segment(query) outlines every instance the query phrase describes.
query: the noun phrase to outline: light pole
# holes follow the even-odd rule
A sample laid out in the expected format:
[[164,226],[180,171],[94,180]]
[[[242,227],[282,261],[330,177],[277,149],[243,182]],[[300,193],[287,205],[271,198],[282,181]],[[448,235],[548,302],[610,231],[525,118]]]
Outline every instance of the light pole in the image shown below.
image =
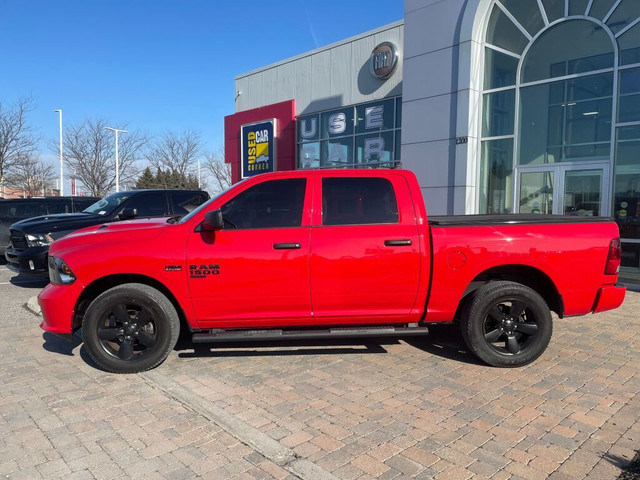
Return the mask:
[[116,170],[115,178],[115,182],[116,193],[119,192],[119,165],[118,144],[119,144],[118,140],[118,136],[120,132],[124,133],[128,133],[128,131],[111,127],[103,127],[106,129],[113,131],[115,134],[115,172]]
[[60,196],[63,196],[64,192],[63,185],[63,141],[62,118],[62,111],[63,110],[59,109],[54,111],[54,113],[59,113],[59,145],[60,167]]

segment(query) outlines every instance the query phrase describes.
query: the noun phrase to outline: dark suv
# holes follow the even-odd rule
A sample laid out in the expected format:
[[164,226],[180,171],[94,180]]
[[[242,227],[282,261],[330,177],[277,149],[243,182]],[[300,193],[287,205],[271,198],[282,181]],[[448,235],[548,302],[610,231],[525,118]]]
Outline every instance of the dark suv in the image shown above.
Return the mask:
[[170,216],[183,216],[209,199],[208,193],[200,190],[137,190],[116,193],[94,203],[80,213],[42,216],[21,221],[13,224],[10,229],[10,244],[5,253],[9,268],[17,272],[44,276],[48,275],[47,259],[49,246],[53,241],[79,229],[95,225],[128,219]]
[[4,258],[6,248],[9,244],[10,230],[10,225],[21,220],[33,217],[52,214],[80,212],[100,199],[96,197],[84,197],[70,196],[68,197],[40,197],[24,198],[0,200],[0,256]]

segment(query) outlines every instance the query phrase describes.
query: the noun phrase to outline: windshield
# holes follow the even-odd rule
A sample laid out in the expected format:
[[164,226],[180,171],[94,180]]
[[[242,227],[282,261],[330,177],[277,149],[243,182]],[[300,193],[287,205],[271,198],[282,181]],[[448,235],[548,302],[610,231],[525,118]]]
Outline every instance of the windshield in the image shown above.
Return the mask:
[[100,200],[83,210],[84,213],[88,213],[102,216],[111,214],[113,211],[127,199],[131,196],[131,192],[122,192],[113,194]]

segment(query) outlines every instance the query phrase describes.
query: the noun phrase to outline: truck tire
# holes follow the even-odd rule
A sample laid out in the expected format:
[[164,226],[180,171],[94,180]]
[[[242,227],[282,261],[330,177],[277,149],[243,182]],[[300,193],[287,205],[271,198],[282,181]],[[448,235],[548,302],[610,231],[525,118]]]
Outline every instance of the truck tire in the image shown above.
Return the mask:
[[469,349],[480,359],[490,365],[498,367],[519,367],[531,363],[543,353],[550,342],[552,331],[552,321],[549,307],[541,296],[529,287],[518,283],[505,281],[496,281],[485,284],[473,293],[463,309],[461,324],[462,336]]
[[91,358],[103,369],[115,373],[138,373],[154,368],[165,360],[176,344],[180,328],[180,322],[175,308],[166,296],[156,289],[144,284],[130,283],[111,288],[100,295],[89,305],[84,318],[82,332],[85,347]]

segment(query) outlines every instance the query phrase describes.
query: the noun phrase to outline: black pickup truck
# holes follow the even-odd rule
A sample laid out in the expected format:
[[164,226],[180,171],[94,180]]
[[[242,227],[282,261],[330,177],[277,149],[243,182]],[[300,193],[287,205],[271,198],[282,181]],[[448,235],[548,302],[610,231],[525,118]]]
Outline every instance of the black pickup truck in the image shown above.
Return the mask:
[[125,191],[113,194],[98,201],[79,213],[39,216],[14,223],[10,228],[10,245],[4,250],[8,268],[19,273],[48,276],[48,265],[47,260],[49,247],[52,242],[72,232],[83,228],[100,224],[129,219],[185,215],[209,199],[208,193],[200,190],[173,190],[156,189],[146,190]]

